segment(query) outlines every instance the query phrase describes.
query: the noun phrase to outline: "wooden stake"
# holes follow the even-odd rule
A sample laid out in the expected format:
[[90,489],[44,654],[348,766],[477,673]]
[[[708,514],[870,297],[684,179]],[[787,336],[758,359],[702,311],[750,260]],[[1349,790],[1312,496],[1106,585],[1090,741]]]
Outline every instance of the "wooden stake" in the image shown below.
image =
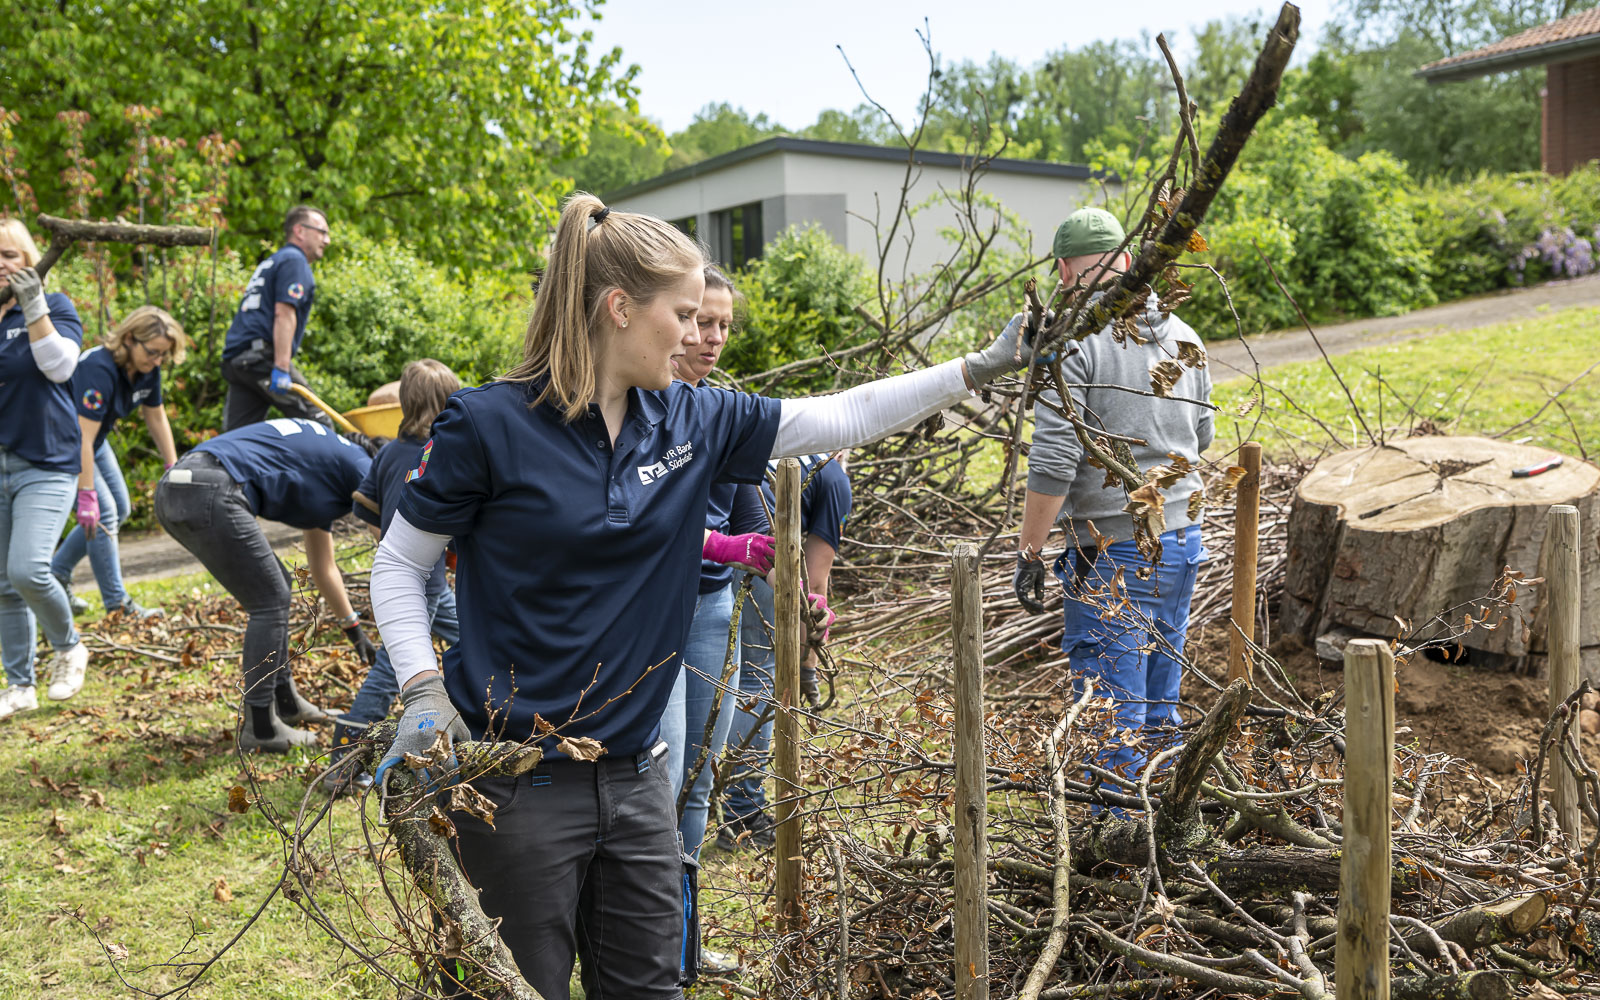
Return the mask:
[[1388,956],[1392,850],[1390,835],[1393,776],[1394,706],[1394,660],[1388,645],[1381,640],[1360,639],[1349,642],[1345,650],[1346,743],[1343,823],[1344,833],[1336,949],[1336,979],[1338,1000],[1390,1000],[1390,973]]
[[[1548,606],[1548,638],[1549,710],[1552,714],[1577,688],[1579,680],[1580,614],[1580,517],[1576,506],[1557,504],[1549,508],[1544,546],[1544,559]],[[1556,749],[1552,748],[1549,761],[1552,801],[1557,813],[1557,821],[1571,848],[1581,844],[1581,818],[1576,776]]]
[[1236,486],[1236,499],[1232,607],[1233,628],[1230,632],[1230,652],[1228,682],[1243,677],[1253,688],[1253,658],[1248,647],[1255,639],[1256,606],[1255,601],[1258,564],[1258,525],[1260,494],[1261,444],[1247,441],[1240,447],[1240,462],[1246,473]]
[[978,547],[970,542],[951,545],[955,715],[955,787],[953,820],[955,901],[954,906],[955,997],[959,1000],[988,1000],[986,785],[983,696],[982,610]]
[[[803,653],[802,632],[801,539],[800,521],[801,469],[798,461],[789,457],[779,462],[776,479],[774,522],[776,546],[773,582],[775,603],[774,650],[776,659],[775,696],[777,703],[773,734],[775,786],[776,928],[781,937],[801,928],[801,821],[797,813],[797,797],[801,791],[799,772],[798,722],[793,709],[798,700],[801,662]],[[776,960],[780,975],[787,974],[790,965],[787,950],[780,946]]]

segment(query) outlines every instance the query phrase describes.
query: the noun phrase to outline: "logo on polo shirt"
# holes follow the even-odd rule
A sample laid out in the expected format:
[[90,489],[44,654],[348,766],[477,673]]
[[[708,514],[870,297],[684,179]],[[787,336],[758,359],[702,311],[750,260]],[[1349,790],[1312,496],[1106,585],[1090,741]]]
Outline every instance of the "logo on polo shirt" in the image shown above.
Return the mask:
[[295,282],[288,286],[287,293],[290,298],[298,300],[304,296],[305,290],[303,283]]
[[418,467],[408,472],[405,481],[409,483],[414,480],[420,478],[424,475],[431,453],[434,442],[431,438],[421,452],[420,462]]
[[90,388],[84,392],[82,399],[82,404],[86,409],[99,412],[104,406],[104,398],[102,393],[98,389]]
[[652,465],[636,467],[642,484],[649,485],[665,476],[669,472],[678,469],[692,461],[694,456],[692,442],[685,442],[671,448],[663,455],[662,460]]
[[134,392],[132,396],[132,403],[137,404],[150,395],[151,390],[148,387]]

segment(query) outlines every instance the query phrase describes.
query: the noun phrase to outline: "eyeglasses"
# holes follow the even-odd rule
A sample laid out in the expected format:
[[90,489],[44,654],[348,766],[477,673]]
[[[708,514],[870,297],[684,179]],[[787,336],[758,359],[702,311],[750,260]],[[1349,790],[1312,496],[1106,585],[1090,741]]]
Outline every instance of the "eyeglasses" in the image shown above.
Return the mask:
[[135,341],[141,350],[151,359],[159,362],[165,358],[169,352],[167,351],[154,351],[144,342]]
[[307,223],[298,223],[297,225],[321,234],[325,236],[329,236],[329,229],[313,226]]

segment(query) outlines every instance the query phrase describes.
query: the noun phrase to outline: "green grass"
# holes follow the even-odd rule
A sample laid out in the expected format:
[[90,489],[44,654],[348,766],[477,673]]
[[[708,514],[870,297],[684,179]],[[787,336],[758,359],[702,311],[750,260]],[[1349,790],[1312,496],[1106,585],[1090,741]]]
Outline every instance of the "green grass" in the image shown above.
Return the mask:
[[[1264,404],[1241,418],[1236,413],[1257,390],[1251,381],[1237,378],[1217,387],[1213,398],[1221,408],[1217,421],[1217,445],[1230,447],[1247,438],[1260,439],[1273,457],[1314,457],[1324,449],[1368,444],[1357,411],[1374,433],[1402,437],[1425,420],[1447,433],[1493,435],[1533,419],[1507,436],[1511,440],[1529,437],[1529,444],[1583,456],[1600,447],[1600,369],[1582,374],[1600,359],[1600,308],[1585,307],[1543,314],[1533,319],[1432,336],[1337,356],[1332,361],[1357,403],[1354,409],[1324,361],[1279,366],[1264,373]],[[1572,382],[1555,404],[1545,405]]]

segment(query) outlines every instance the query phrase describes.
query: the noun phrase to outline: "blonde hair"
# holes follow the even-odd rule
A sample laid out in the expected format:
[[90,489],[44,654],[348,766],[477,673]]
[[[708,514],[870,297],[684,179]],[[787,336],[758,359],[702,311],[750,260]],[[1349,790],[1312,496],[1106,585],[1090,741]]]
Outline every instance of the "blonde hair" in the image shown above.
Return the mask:
[[0,221],[0,240],[8,241],[22,251],[26,267],[34,267],[41,260],[42,255],[26,225],[20,219],[13,217],[2,217]]
[[451,394],[461,388],[459,377],[444,363],[430,357],[409,362],[403,370],[399,385],[398,396],[402,414],[402,420],[398,432],[401,437],[424,438],[429,435],[433,422],[445,407]]
[[125,369],[129,366],[131,346],[135,342],[146,344],[163,336],[173,341],[169,357],[174,365],[181,363],[186,355],[187,338],[182,326],[167,311],[152,305],[145,305],[134,310],[113,328],[106,337],[105,344],[117,365]]
[[609,293],[619,288],[641,308],[681,279],[702,269],[706,262],[704,249],[669,223],[648,215],[608,210],[600,199],[582,192],[572,195],[563,208],[524,342],[523,360],[502,378],[507,381],[546,381],[533,405],[550,402],[569,423],[581,417],[596,390],[593,336],[601,329]]

